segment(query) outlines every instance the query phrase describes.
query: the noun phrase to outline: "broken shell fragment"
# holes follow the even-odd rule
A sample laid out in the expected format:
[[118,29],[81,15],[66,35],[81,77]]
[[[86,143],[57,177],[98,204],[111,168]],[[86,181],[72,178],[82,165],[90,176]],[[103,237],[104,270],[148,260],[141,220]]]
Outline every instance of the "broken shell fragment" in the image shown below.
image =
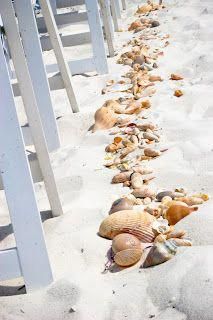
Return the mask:
[[152,228],[152,222],[155,221],[155,217],[146,212],[142,211],[143,212],[137,212],[133,210],[126,210],[122,211],[116,212],[104,219],[100,226],[99,231],[99,235],[106,238],[113,239],[117,235],[123,233],[127,233],[132,234],[136,237],[143,242],[151,242],[155,239],[155,234]]
[[133,201],[129,200],[131,199],[125,198],[122,198],[115,200],[113,203],[109,212],[109,214],[111,214],[115,212],[125,210],[129,210],[133,209]]
[[146,101],[142,101],[142,103],[141,103],[143,108],[147,109],[151,107],[151,104],[149,100],[144,100]]
[[183,94],[184,93],[180,90],[175,90],[174,95],[174,96],[179,97],[181,97]]
[[170,79],[173,80],[182,80],[183,78],[183,77],[177,74],[171,74]]
[[166,218],[169,222],[170,225],[174,225],[182,219],[187,216],[191,213],[198,210],[198,207],[187,207],[179,205],[172,205],[166,212]]

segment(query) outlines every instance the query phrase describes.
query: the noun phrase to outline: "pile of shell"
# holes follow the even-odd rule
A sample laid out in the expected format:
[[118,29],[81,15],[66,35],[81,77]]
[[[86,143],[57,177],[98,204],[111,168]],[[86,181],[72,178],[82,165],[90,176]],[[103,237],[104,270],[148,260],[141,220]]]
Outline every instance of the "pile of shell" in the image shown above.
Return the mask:
[[[155,20],[141,17],[132,23],[129,30],[141,28],[143,34],[127,43],[132,49],[122,54],[117,63],[128,65],[132,68],[117,84],[112,80],[107,82],[107,88],[102,92],[113,91],[124,91],[128,92],[128,97],[115,100],[108,100],[95,114],[95,123],[92,131],[110,129],[109,134],[114,136],[113,140],[106,148],[105,167],[120,170],[112,179],[111,184],[121,183],[130,190],[129,194],[114,201],[110,209],[108,217],[104,219],[99,228],[99,235],[112,240],[112,258],[114,263],[122,267],[127,267],[141,261],[143,267],[153,266],[165,262],[174,256],[179,246],[192,246],[192,241],[188,239],[184,230],[178,231],[173,228],[176,223],[193,212],[198,210],[198,206],[208,199],[208,195],[204,194],[187,195],[186,191],[182,188],[166,191],[156,192],[150,185],[154,178],[152,169],[146,164],[162,155],[168,149],[162,149],[158,146],[161,139],[160,128],[148,119],[146,112],[151,106],[150,101],[142,98],[150,96],[155,92],[154,85],[156,81],[162,81],[161,77],[150,73],[157,65],[156,60],[163,54],[161,49],[155,48],[152,52],[149,46],[144,43],[144,39],[150,39],[150,35],[145,32],[158,25]],[[155,4],[151,1],[147,1],[147,5],[144,5],[138,9],[136,14],[143,14],[148,15],[151,11],[163,8],[163,6]],[[183,80],[182,76],[172,73],[169,79],[174,81]],[[179,98],[182,94],[181,90],[176,90],[174,94]],[[164,40],[170,36],[167,35],[160,39]]]

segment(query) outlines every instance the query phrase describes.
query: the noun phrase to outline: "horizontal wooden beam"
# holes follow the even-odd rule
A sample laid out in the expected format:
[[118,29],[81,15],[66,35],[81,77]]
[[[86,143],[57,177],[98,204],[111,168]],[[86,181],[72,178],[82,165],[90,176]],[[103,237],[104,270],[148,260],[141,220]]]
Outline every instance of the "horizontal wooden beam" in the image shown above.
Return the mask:
[[16,248],[10,248],[12,249],[2,250],[0,252],[0,280],[2,281],[20,277],[22,276],[19,260]]
[[[61,35],[60,34],[63,46],[63,47],[67,47],[79,45],[92,42],[91,41],[91,39],[90,32],[84,32],[86,33],[81,33],[66,35]],[[44,35],[40,37],[40,38],[42,49],[43,51],[47,51],[52,49],[52,45],[50,39],[48,35]]]
[[56,2],[57,8],[61,8],[70,7],[74,6],[81,5],[85,4],[85,1],[83,0],[56,0]]
[[[58,26],[62,25],[71,24],[79,22],[86,21],[87,19],[87,12],[85,11],[81,12],[71,12],[63,13],[55,15],[55,19],[56,23]],[[47,30],[44,19],[43,17],[37,17],[37,24],[39,32],[47,32]]]
[[[82,59],[80,60],[70,61],[68,62],[72,75],[85,73],[87,72],[91,72],[96,70],[96,67],[94,58],[90,58],[86,59]],[[64,89],[64,86],[63,81],[59,72],[55,74],[55,75],[48,78],[49,83],[51,91],[52,90],[57,90]],[[13,85],[13,91],[15,96],[20,96],[20,92],[19,87],[17,82],[14,82]]]

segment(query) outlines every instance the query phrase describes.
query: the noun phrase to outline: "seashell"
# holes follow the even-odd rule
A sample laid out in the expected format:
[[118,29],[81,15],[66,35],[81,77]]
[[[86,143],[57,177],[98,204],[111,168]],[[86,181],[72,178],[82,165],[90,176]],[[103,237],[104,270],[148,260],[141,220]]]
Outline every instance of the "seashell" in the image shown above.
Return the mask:
[[155,20],[154,19],[151,23],[151,27],[153,28],[154,27],[158,27],[160,25],[159,21]]
[[131,168],[134,172],[140,173],[141,175],[145,175],[153,173],[153,170],[150,168],[145,167],[141,166],[135,166]]
[[155,239],[155,234],[152,228],[152,222],[155,221],[155,217],[146,212],[137,212],[133,210],[126,210],[122,211],[116,212],[104,219],[100,226],[99,231],[99,235],[109,239],[113,239],[117,235],[123,233],[127,233],[135,235],[137,238],[143,242],[151,242]]
[[168,221],[165,219],[160,218],[158,219],[157,220],[153,222],[152,227],[156,232],[156,233],[160,233],[164,234],[170,231],[170,226],[169,228]]
[[127,58],[123,60],[123,64],[125,65],[132,66],[133,62],[133,60],[129,58]]
[[140,198],[144,198],[148,197],[152,199],[154,199],[155,195],[155,192],[146,186],[143,186],[143,187],[136,189],[134,189],[132,193],[137,199],[137,197]]
[[157,157],[161,155],[161,151],[152,149],[150,148],[145,148],[144,151],[144,155],[150,157]]
[[163,81],[161,77],[159,76],[152,75],[149,77],[149,81],[153,82],[158,81]]
[[175,90],[174,95],[174,96],[179,97],[180,97],[184,94],[183,93],[182,91],[178,89],[179,90]]
[[115,236],[112,242],[112,249],[115,254],[121,251],[128,249],[141,249],[141,243],[139,239],[133,235],[131,234],[126,233],[122,233],[116,236]]
[[143,108],[147,109],[151,107],[151,104],[149,100],[144,100],[146,101],[142,101],[142,103],[141,103]]
[[156,125],[155,125],[151,123],[145,123],[143,124],[139,124],[137,125],[139,129],[144,130],[144,131],[148,129],[153,130],[157,129],[156,128]]
[[133,189],[141,188],[143,185],[143,178],[141,174],[136,172],[134,172],[131,176],[131,185]]
[[136,55],[134,59],[134,64],[137,64],[142,65],[145,61],[145,59],[143,55]]
[[136,12],[138,14],[142,14],[147,13],[151,11],[152,11],[152,6],[148,4],[144,5],[143,4],[140,8],[139,6]]
[[158,142],[159,140],[159,138],[155,135],[151,133],[147,132],[143,132],[145,133],[143,135],[144,139],[148,139],[149,140]]
[[181,238],[185,236],[186,235],[186,231],[184,230],[173,230],[167,233],[167,239],[174,238]]
[[137,29],[138,27],[142,27],[143,26],[140,20],[134,20],[136,21],[132,22],[128,29],[128,31],[131,31]]
[[175,192],[183,193],[185,196],[187,193],[187,192],[184,188],[180,187],[179,188],[175,188]]
[[146,207],[144,210],[155,217],[158,218],[160,217],[160,212],[158,208],[156,208]]
[[147,205],[151,203],[152,201],[152,199],[148,197],[146,197],[145,199],[144,197],[143,204],[146,205]]
[[120,159],[121,159],[125,158],[128,154],[132,152],[137,148],[138,144],[137,145],[133,143],[132,144],[122,150],[120,154]]
[[126,181],[123,183],[123,187],[130,187],[131,186],[131,182],[130,181]]
[[172,241],[168,240],[164,241],[166,242],[158,243],[160,242],[155,243],[153,247],[150,250],[143,264],[143,268],[145,268],[153,266],[158,265],[165,262],[169,260],[175,255],[177,250],[177,246]]
[[185,238],[170,238],[170,239],[175,245],[179,247],[180,246],[192,246],[192,242],[191,239]]
[[159,192],[156,196],[156,198],[158,201],[162,201],[162,199],[166,196],[168,196],[173,199],[174,197],[173,192],[171,191],[161,191],[163,192]]
[[139,261],[142,255],[142,250],[140,249],[127,249],[122,251],[121,251],[117,253],[114,257],[114,260],[116,264],[122,267],[128,267],[133,265]]
[[104,106],[103,106],[95,112],[95,123],[92,128],[92,132],[94,132],[98,130],[103,130],[112,128],[116,123],[117,121],[117,119],[113,110]]
[[175,200],[171,200],[171,197],[170,200],[167,201],[166,199],[163,199],[163,204],[168,208],[172,206],[173,205],[179,205],[183,206],[188,207],[187,204],[181,201]]
[[120,183],[124,183],[126,181],[130,180],[130,177],[132,173],[132,171],[126,171],[119,173],[114,176],[111,183],[113,184]]
[[182,80],[183,78],[183,77],[177,74],[171,74],[170,79],[173,80]]
[[166,235],[162,234],[161,234],[157,235],[157,236],[154,241],[154,243],[159,242],[161,243],[166,241],[167,238]]
[[198,209],[198,207],[187,207],[180,205],[172,205],[166,212],[166,218],[169,222],[170,225],[174,225],[179,221],[194,211],[197,211]]
[[210,200],[209,199],[209,195],[208,194],[198,193],[200,194],[192,195],[192,197],[200,198],[204,201]]
[[176,198],[184,197],[186,195],[184,193],[176,192],[173,193],[175,199]]
[[204,200],[200,198],[194,197],[182,197],[178,198],[178,200],[183,202],[187,204],[189,206],[190,206],[196,205],[203,204]]
[[129,200],[131,199],[125,198],[122,198],[115,200],[113,203],[109,212],[109,214],[111,214],[115,212],[125,210],[129,210],[133,209],[133,201]]

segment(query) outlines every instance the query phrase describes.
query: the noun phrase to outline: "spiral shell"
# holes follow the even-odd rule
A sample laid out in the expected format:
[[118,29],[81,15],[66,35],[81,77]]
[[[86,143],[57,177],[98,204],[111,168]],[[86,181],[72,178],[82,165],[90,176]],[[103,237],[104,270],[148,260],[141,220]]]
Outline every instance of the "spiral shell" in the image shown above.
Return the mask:
[[172,205],[166,212],[166,218],[169,222],[170,225],[174,225],[179,221],[194,211],[197,211],[198,209],[198,207],[187,207],[179,205]]
[[139,261],[142,255],[142,250],[140,249],[127,249],[122,251],[121,251],[117,253],[114,257],[114,260],[117,265],[124,267],[128,267],[133,265]]
[[99,235],[109,239],[113,239],[117,235],[121,233],[129,233],[134,235],[143,242],[152,242],[155,237],[155,233],[152,227],[152,222],[155,221],[155,217],[151,216],[148,212],[136,212],[132,210],[125,210],[123,211],[115,212],[103,220],[100,226],[99,231]]
[[93,126],[92,131],[94,132],[98,130],[103,130],[111,128],[116,124],[117,120],[117,119],[113,110],[104,106],[102,107],[96,111],[95,116],[95,123]]
[[126,171],[115,175],[113,178],[111,183],[114,184],[119,183],[123,183],[131,179],[130,178],[130,177],[132,173],[132,171]]
[[131,199],[125,198],[122,198],[115,200],[113,203],[109,212],[109,214],[116,213],[114,212],[125,210],[129,210],[133,209],[133,201],[129,200]]
[[143,264],[144,269],[145,268],[153,266],[158,265],[165,262],[169,260],[175,255],[177,250],[177,246],[172,241],[168,240],[164,241],[166,242],[158,242],[154,244],[154,245],[150,250]]

